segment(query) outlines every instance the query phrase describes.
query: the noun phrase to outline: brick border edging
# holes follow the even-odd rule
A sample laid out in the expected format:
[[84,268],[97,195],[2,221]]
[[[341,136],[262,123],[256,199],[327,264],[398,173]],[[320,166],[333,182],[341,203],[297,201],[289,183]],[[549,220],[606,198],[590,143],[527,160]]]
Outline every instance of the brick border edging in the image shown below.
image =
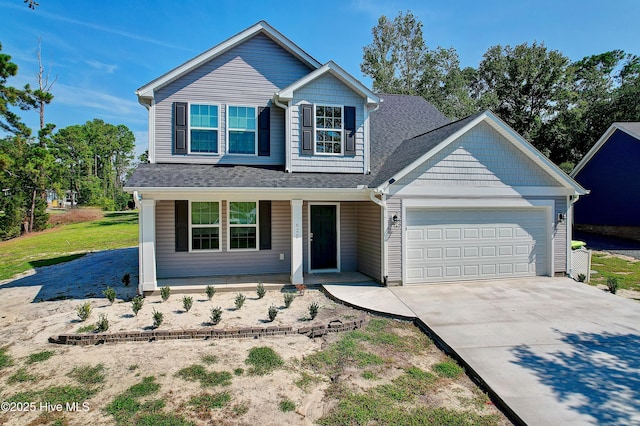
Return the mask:
[[269,336],[296,335],[296,334],[305,335],[311,338],[323,336],[328,333],[355,330],[361,328],[366,322],[366,317],[364,316],[352,321],[344,321],[337,319],[332,320],[325,324],[311,325],[295,329],[291,326],[277,326],[232,328],[222,329],[211,327],[205,327],[194,329],[172,330],[126,331],[111,333],[97,333],[63,334],[48,338],[49,343],[68,345],[75,345],[84,346],[108,343],[131,342],[141,341],[150,342],[164,340],[187,339],[206,339],[243,338],[253,338]]

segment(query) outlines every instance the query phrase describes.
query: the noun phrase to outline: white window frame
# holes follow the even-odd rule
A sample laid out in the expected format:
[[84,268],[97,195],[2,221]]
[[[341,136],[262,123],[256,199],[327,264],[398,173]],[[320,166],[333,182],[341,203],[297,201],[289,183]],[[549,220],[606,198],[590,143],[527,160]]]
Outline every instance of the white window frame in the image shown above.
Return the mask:
[[[187,113],[188,133],[188,137],[187,150],[188,154],[200,155],[213,156],[220,156],[220,151],[221,119],[222,121],[221,112],[221,105],[214,103],[204,103],[190,102],[187,106],[188,110]],[[218,111],[218,128],[202,127],[191,126],[191,105],[196,105],[213,106],[217,107]],[[200,152],[192,151],[191,148],[192,139],[191,136],[191,130],[216,130],[217,132],[216,144],[217,152]]]
[[[222,252],[222,216],[221,212],[222,208],[222,200],[194,200],[188,202],[189,236],[189,252],[199,253],[216,252]],[[218,212],[219,224],[192,224],[192,204],[197,202],[212,203],[218,203]],[[193,249],[192,245],[193,239],[193,234],[192,232],[193,228],[218,228],[218,237],[219,241],[218,245],[218,249]]]
[[[226,152],[228,155],[251,156],[258,156],[258,134],[259,128],[258,115],[258,111],[259,107],[255,105],[227,104],[226,107],[225,123],[226,125]],[[254,110],[255,127],[254,132],[254,154],[236,153],[230,152],[230,140],[229,135],[230,131],[247,131],[247,129],[235,128],[231,128],[229,125],[229,107],[253,108]]]
[[[250,200],[227,200],[227,247],[227,251],[233,252],[254,251],[260,251],[260,236],[259,221],[260,219],[259,202],[258,200]],[[231,203],[255,203],[256,207],[256,224],[231,224],[231,218],[230,220],[231,210]],[[256,230],[256,248],[231,248],[231,228],[246,228],[248,227],[254,227]]]
[[[344,105],[324,103],[313,104],[313,117],[314,139],[313,144],[314,155],[327,156],[343,156],[344,154],[345,135],[344,128]],[[337,107],[341,109],[341,128],[339,129],[334,128],[330,129],[324,128],[317,128],[316,107],[331,107],[335,108]],[[336,153],[318,152],[317,148],[318,140],[318,131],[339,131],[341,136],[340,147],[340,152]]]

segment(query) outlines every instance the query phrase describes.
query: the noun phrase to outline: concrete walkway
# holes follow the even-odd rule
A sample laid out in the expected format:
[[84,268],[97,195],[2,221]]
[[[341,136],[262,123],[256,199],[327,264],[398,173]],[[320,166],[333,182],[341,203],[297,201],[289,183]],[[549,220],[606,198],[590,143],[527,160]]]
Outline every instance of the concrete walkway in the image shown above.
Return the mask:
[[640,304],[566,278],[537,277],[528,279],[383,288],[374,284],[354,286],[340,285],[323,286],[331,295],[351,305],[378,312],[414,318],[426,328],[465,365],[469,373],[484,382],[493,395],[515,419],[530,425],[601,425],[605,424],[640,425]]

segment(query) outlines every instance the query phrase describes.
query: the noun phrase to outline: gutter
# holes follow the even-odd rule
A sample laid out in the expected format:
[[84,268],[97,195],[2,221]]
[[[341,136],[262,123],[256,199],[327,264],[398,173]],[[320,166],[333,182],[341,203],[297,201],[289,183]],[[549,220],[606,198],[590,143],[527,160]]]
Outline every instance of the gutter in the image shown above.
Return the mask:
[[280,101],[278,93],[275,93],[272,99],[273,103],[280,108],[284,109],[285,113],[285,172],[291,173],[291,125],[289,105],[290,100],[285,104]]

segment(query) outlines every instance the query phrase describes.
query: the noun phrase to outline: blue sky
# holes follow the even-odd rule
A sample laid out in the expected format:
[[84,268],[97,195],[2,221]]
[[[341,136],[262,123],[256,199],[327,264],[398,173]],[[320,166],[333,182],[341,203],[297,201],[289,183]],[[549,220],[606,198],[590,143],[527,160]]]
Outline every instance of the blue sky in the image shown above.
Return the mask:
[[[354,76],[370,86],[370,81],[362,76],[359,66],[362,59],[362,48],[371,42],[371,31],[381,14],[393,18],[402,10],[414,13],[423,23],[425,40],[430,47],[454,47],[458,52],[463,66],[477,67],[487,49],[495,44],[510,45],[536,41],[563,53],[573,60],[614,49],[640,55],[640,0],[547,0],[529,1],[507,0],[420,0],[332,0],[314,1],[192,0],[107,0],[42,0],[35,11],[27,8],[21,0],[0,0],[2,52],[10,55],[19,68],[18,77],[8,80],[12,86],[36,85],[37,60],[34,52],[41,37],[43,62],[57,79],[52,91],[55,98],[46,111],[46,121],[54,123],[60,128],[98,118],[110,123],[127,125],[136,135],[136,150],[138,154],[147,148],[147,111],[137,103],[134,91],[155,78],[261,20],[265,20],[321,62],[333,60]],[[38,124],[37,112],[21,112],[24,121],[34,129]]]

